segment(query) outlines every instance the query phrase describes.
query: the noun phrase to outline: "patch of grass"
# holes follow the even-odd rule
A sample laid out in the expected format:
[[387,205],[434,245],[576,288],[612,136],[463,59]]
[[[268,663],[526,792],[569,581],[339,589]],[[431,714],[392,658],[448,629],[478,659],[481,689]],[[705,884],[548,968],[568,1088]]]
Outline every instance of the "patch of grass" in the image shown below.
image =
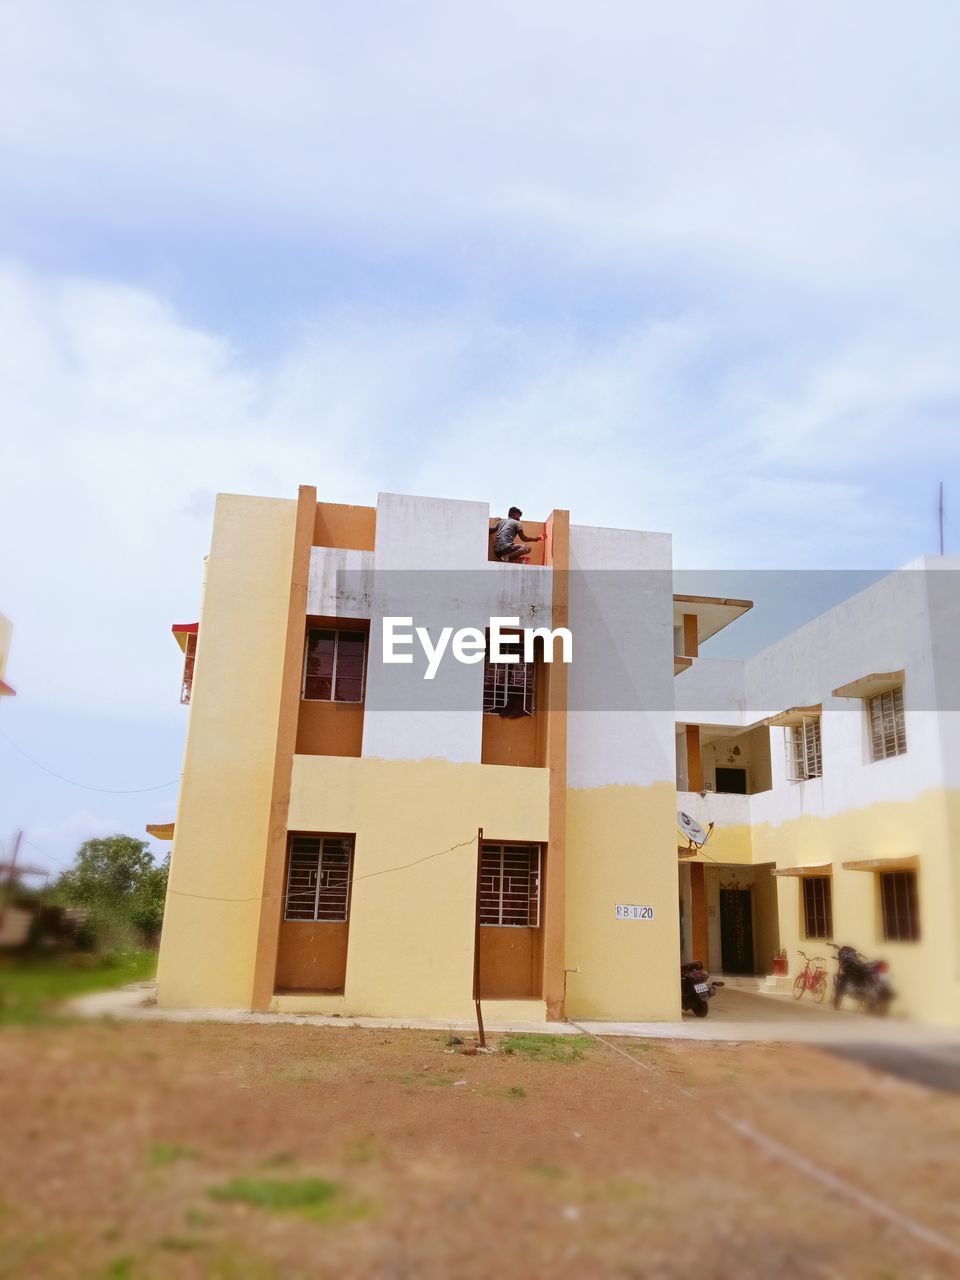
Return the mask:
[[149,1153],[149,1163],[155,1167],[163,1167],[184,1159],[196,1159],[199,1154],[195,1149],[181,1144],[173,1143],[158,1143],[151,1147]]
[[558,1180],[566,1177],[566,1172],[559,1166],[547,1162],[535,1161],[528,1165],[529,1171],[539,1176],[552,1180]]
[[33,1024],[47,1021],[56,1016],[53,1005],[94,992],[116,988],[131,982],[151,979],[155,974],[157,957],[155,952],[144,950],[102,963],[93,962],[90,966],[77,964],[78,957],[58,956],[35,958],[7,958],[0,965],[0,1025]]
[[194,1229],[200,1229],[208,1227],[215,1224],[216,1218],[211,1214],[191,1206],[185,1211],[184,1220],[187,1225]]
[[526,1098],[527,1096],[526,1090],[521,1086],[514,1086],[505,1091],[505,1097],[514,1100],[521,1100]]
[[284,1151],[275,1154],[262,1161],[260,1167],[265,1169],[282,1167],[290,1165],[296,1161],[296,1157],[294,1153]]
[[194,1237],[178,1236],[163,1236],[157,1242],[157,1246],[162,1249],[173,1252],[187,1252],[207,1247],[205,1241]]
[[373,1133],[363,1135],[347,1144],[344,1150],[344,1158],[347,1163],[356,1164],[365,1164],[384,1160],[388,1153],[386,1147],[378,1141]]
[[451,1077],[437,1075],[433,1076],[422,1073],[413,1072],[400,1074],[397,1078],[402,1084],[407,1085],[423,1084],[436,1087],[452,1085],[453,1081]]
[[551,1035],[528,1033],[512,1033],[504,1036],[500,1044],[501,1052],[525,1057],[531,1060],[570,1063],[582,1060],[592,1043],[589,1037],[579,1036]]
[[217,1201],[241,1203],[276,1212],[297,1211],[312,1217],[324,1216],[341,1190],[337,1183],[319,1178],[286,1179],[236,1178],[225,1184],[211,1189],[208,1194]]
[[115,1259],[108,1265],[104,1273],[104,1280],[133,1280],[133,1258],[129,1256],[123,1256]]

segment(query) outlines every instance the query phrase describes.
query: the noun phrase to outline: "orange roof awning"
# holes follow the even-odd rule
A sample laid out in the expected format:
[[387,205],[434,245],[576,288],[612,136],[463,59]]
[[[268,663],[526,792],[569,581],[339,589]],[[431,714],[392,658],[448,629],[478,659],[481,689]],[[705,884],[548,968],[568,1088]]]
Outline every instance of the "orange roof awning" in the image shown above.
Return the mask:
[[198,634],[199,622],[185,624],[172,624],[171,631],[182,651],[186,652],[188,636]]
[[771,869],[771,875],[777,877],[787,877],[832,876],[832,863],[827,862],[819,864],[810,864],[788,867]]
[[172,822],[169,823],[151,824],[146,824],[146,832],[158,840],[172,840],[174,836],[175,824]]
[[842,862],[842,867],[846,870],[874,872],[878,873],[913,870],[918,870],[920,859],[918,854],[906,854]]
[[904,683],[905,672],[902,668],[898,670],[871,673],[832,690],[833,696],[851,698],[867,698],[896,686]]

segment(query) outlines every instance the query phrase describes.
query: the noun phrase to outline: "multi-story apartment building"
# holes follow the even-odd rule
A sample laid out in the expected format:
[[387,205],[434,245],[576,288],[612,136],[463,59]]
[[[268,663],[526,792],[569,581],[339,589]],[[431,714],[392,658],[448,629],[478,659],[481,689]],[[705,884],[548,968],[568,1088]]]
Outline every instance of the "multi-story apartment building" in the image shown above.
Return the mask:
[[[830,957],[826,942],[848,943],[889,960],[900,1010],[924,1019],[960,1024],[960,563],[958,557],[925,557],[881,579],[742,663],[697,658],[676,685],[678,805],[713,833],[701,852],[682,861],[680,871],[685,956],[702,953],[714,969],[734,973],[770,972],[772,952],[782,945],[795,971],[799,948]],[[802,590],[810,575],[796,574]]]
[[[935,708],[955,651],[957,604],[948,590],[934,601],[936,574],[898,574],[744,664],[701,659],[699,645],[750,607],[750,601],[674,595],[669,535],[578,526],[560,509],[524,529],[544,536],[527,565],[494,560],[486,504],[381,494],[375,509],[317,502],[315,489],[301,488],[297,501],[220,496],[199,624],[173,627],[185,655],[183,698],[191,704],[183,779],[175,827],[172,866],[159,969],[161,1004],[450,1019],[467,1017],[476,995],[499,1018],[673,1019],[679,1016],[678,963],[693,951],[732,972],[767,972],[776,947],[830,932],[871,951],[887,936],[907,1011],[956,1021],[957,895],[954,885],[960,755]],[[490,632],[542,628],[523,662],[495,662]],[[709,842],[692,855],[677,829],[677,808],[714,827]],[[923,956],[944,968],[937,998],[926,998]],[[561,642],[543,631],[570,631],[573,661],[563,662]],[[400,661],[384,661],[395,633]],[[437,657],[444,627],[457,634]]]

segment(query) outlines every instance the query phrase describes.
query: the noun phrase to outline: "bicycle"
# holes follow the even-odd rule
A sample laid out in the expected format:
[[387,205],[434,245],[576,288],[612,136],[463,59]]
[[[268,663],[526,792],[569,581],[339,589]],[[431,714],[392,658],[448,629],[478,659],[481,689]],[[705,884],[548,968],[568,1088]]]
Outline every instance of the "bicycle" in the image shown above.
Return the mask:
[[827,990],[827,969],[819,966],[818,962],[826,963],[826,957],[808,957],[804,951],[798,949],[798,954],[805,959],[805,967],[797,976],[793,985],[793,998],[798,1001],[806,991],[810,991],[813,998],[819,1003],[823,1003]]

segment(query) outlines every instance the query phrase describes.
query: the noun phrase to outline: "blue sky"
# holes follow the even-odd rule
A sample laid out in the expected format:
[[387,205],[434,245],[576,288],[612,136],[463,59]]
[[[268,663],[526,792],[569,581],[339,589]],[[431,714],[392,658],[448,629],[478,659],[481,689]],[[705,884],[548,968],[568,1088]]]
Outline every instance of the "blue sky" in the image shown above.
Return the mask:
[[[943,477],[954,503],[947,548],[960,551],[960,367],[957,357],[959,12],[953,3],[717,4],[569,3],[190,4],[1,3],[0,80],[0,607],[16,624],[8,677],[20,693],[0,710],[0,730],[51,770],[108,791],[154,786],[178,777],[185,724],[170,622],[195,619],[214,494],[223,490],[290,496],[305,482],[331,500],[371,503],[381,489],[522,504],[532,516],[566,505],[577,522],[672,530],[682,567],[879,569],[935,549],[935,484]],[[82,837],[173,817],[175,787],[135,796],[85,790],[51,778],[0,740],[0,837],[25,826],[31,860],[68,859]]]

